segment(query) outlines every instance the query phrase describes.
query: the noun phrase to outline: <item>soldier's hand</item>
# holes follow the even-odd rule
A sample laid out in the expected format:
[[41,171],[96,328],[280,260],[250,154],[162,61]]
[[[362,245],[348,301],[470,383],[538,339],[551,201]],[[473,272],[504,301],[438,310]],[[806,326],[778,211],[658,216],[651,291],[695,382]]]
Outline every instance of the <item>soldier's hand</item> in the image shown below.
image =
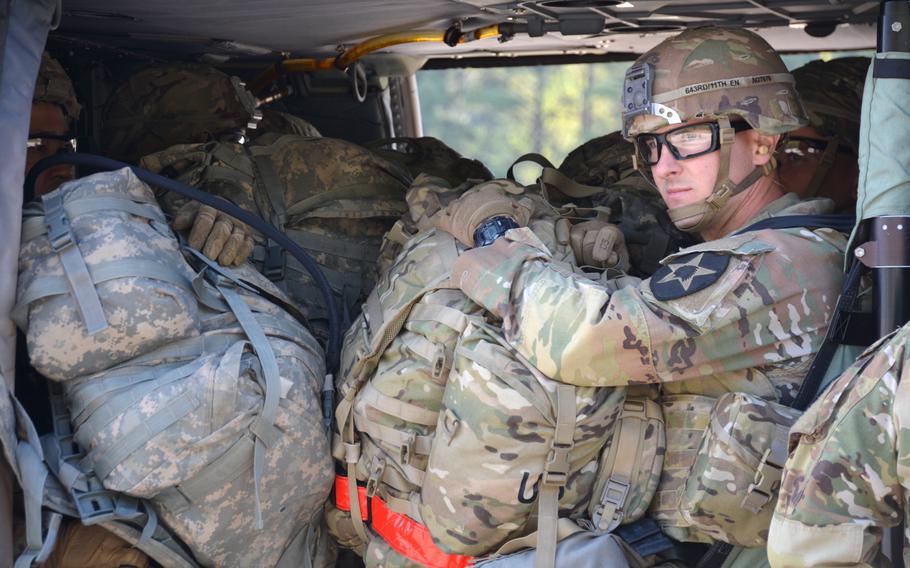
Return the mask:
[[189,246],[201,251],[207,257],[225,266],[238,266],[245,262],[252,252],[254,243],[250,228],[245,224],[209,206],[191,200],[181,207],[175,215],[173,226],[175,230],[182,231],[190,229],[188,240]]
[[432,218],[434,226],[451,234],[468,247],[474,247],[474,233],[481,224],[493,217],[506,217],[514,220],[517,226],[526,226],[530,217],[531,209],[530,204],[506,193],[502,187],[494,182],[473,188],[451,203],[441,212]]
[[624,271],[629,270],[629,255],[622,232],[616,225],[600,220],[590,220],[572,226],[570,232],[570,244],[575,255],[577,262],[582,266],[591,266],[599,268],[612,268]]

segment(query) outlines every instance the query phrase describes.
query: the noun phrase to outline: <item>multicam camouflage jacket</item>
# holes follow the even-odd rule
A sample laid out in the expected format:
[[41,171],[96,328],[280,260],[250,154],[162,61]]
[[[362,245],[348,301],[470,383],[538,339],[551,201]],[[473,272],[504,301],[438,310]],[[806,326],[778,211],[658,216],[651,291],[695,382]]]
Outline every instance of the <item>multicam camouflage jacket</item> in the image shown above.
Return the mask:
[[[768,551],[773,567],[832,566],[888,566],[892,564],[881,554],[882,533],[902,522],[910,528],[910,381],[910,328],[909,324],[869,348],[851,367],[836,380],[792,428],[790,434],[791,454],[786,465],[778,504],[772,523]],[[910,549],[905,527],[903,565],[910,563]]]
[[[820,345],[842,282],[841,262],[846,238],[832,229],[793,229],[750,231],[690,247],[667,257],[658,272],[637,286],[611,290],[573,276],[546,261],[538,260],[542,252],[523,242],[509,242],[508,232],[504,243],[466,253],[458,265],[468,270],[454,275],[475,301],[503,319],[506,338],[541,371],[556,380],[577,385],[610,386],[663,383],[664,393],[690,393],[717,396],[730,391],[746,392],[786,404],[794,397],[813,353]],[[774,201],[754,219],[786,215],[830,212],[830,200],[800,201],[791,194]]]
[[[660,402],[666,429],[666,448],[660,480],[648,512],[668,535],[681,541],[710,542],[717,537],[733,543],[733,515],[742,511],[727,511],[731,520],[720,523],[699,523],[681,510],[680,497],[691,473],[719,397],[727,393],[738,393],[785,405],[792,403],[823,338],[842,283],[841,265],[846,236],[833,230],[793,228],[748,231],[684,249],[667,257],[654,275],[634,286],[607,280],[605,285],[579,279],[545,258],[547,254],[509,233],[490,247],[466,252],[454,266],[453,277],[473,300],[502,319],[505,338],[541,372],[559,381],[580,386],[614,386],[660,384]],[[829,213],[832,205],[828,200],[801,201],[789,194],[768,205],[752,222],[771,216]],[[752,534],[760,543],[768,533],[766,525]]]

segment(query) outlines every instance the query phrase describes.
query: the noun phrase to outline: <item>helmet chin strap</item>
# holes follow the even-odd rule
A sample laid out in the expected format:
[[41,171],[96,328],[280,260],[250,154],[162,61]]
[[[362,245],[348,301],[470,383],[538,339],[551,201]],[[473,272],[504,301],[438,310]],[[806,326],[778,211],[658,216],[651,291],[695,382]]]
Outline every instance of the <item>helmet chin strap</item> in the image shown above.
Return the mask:
[[822,182],[833,165],[835,160],[836,153],[840,143],[832,137],[827,140],[827,145],[821,157],[811,180],[806,191],[806,195],[811,198],[816,197],[820,188]]
[[738,184],[733,182],[730,178],[730,156],[735,136],[735,132],[726,116],[718,118],[720,142],[720,162],[718,170],[718,180],[711,194],[705,199],[695,203],[676,208],[671,208],[667,211],[671,219],[679,229],[686,232],[699,233],[710,227],[717,214],[732,197],[748,188],[763,176],[772,173],[776,166],[776,162],[773,157],[763,166],[757,167]]

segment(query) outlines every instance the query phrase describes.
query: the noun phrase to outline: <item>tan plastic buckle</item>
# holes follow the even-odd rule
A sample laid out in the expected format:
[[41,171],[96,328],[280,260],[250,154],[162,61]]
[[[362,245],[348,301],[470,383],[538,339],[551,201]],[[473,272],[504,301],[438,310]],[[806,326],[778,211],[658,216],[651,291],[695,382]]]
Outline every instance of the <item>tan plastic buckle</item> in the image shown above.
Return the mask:
[[761,509],[774,499],[779,488],[782,475],[782,467],[768,461],[771,451],[769,447],[763,454],[754,477],[753,483],[749,485],[747,492],[741,503],[741,507],[755,514],[759,513]]
[[372,463],[369,477],[366,484],[366,496],[371,499],[374,496],[385,469],[386,464],[385,460],[375,457]]
[[[631,487],[629,483],[610,478],[607,483],[602,492],[599,504],[592,515],[592,519],[598,530],[605,531],[609,531],[618,526],[622,519],[624,514],[624,507]],[[605,515],[609,511],[611,511],[609,515]]]
[[416,443],[417,434],[413,432],[408,432],[405,441],[401,444],[399,454],[399,460],[401,464],[408,464],[411,456],[414,451],[414,447]]
[[549,485],[564,486],[567,482],[570,464],[569,457],[569,453],[575,444],[559,444],[553,443],[551,450],[548,455],[542,478],[544,484]]

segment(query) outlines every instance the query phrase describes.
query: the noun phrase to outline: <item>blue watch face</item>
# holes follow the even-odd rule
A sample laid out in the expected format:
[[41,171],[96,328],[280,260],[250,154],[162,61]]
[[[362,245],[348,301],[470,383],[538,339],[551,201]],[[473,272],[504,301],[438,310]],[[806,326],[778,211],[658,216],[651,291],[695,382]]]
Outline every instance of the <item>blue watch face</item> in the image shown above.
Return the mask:
[[518,228],[518,224],[510,217],[498,216],[489,219],[483,222],[475,231],[473,236],[475,247],[479,247],[486,246],[492,243],[507,231],[514,228]]

